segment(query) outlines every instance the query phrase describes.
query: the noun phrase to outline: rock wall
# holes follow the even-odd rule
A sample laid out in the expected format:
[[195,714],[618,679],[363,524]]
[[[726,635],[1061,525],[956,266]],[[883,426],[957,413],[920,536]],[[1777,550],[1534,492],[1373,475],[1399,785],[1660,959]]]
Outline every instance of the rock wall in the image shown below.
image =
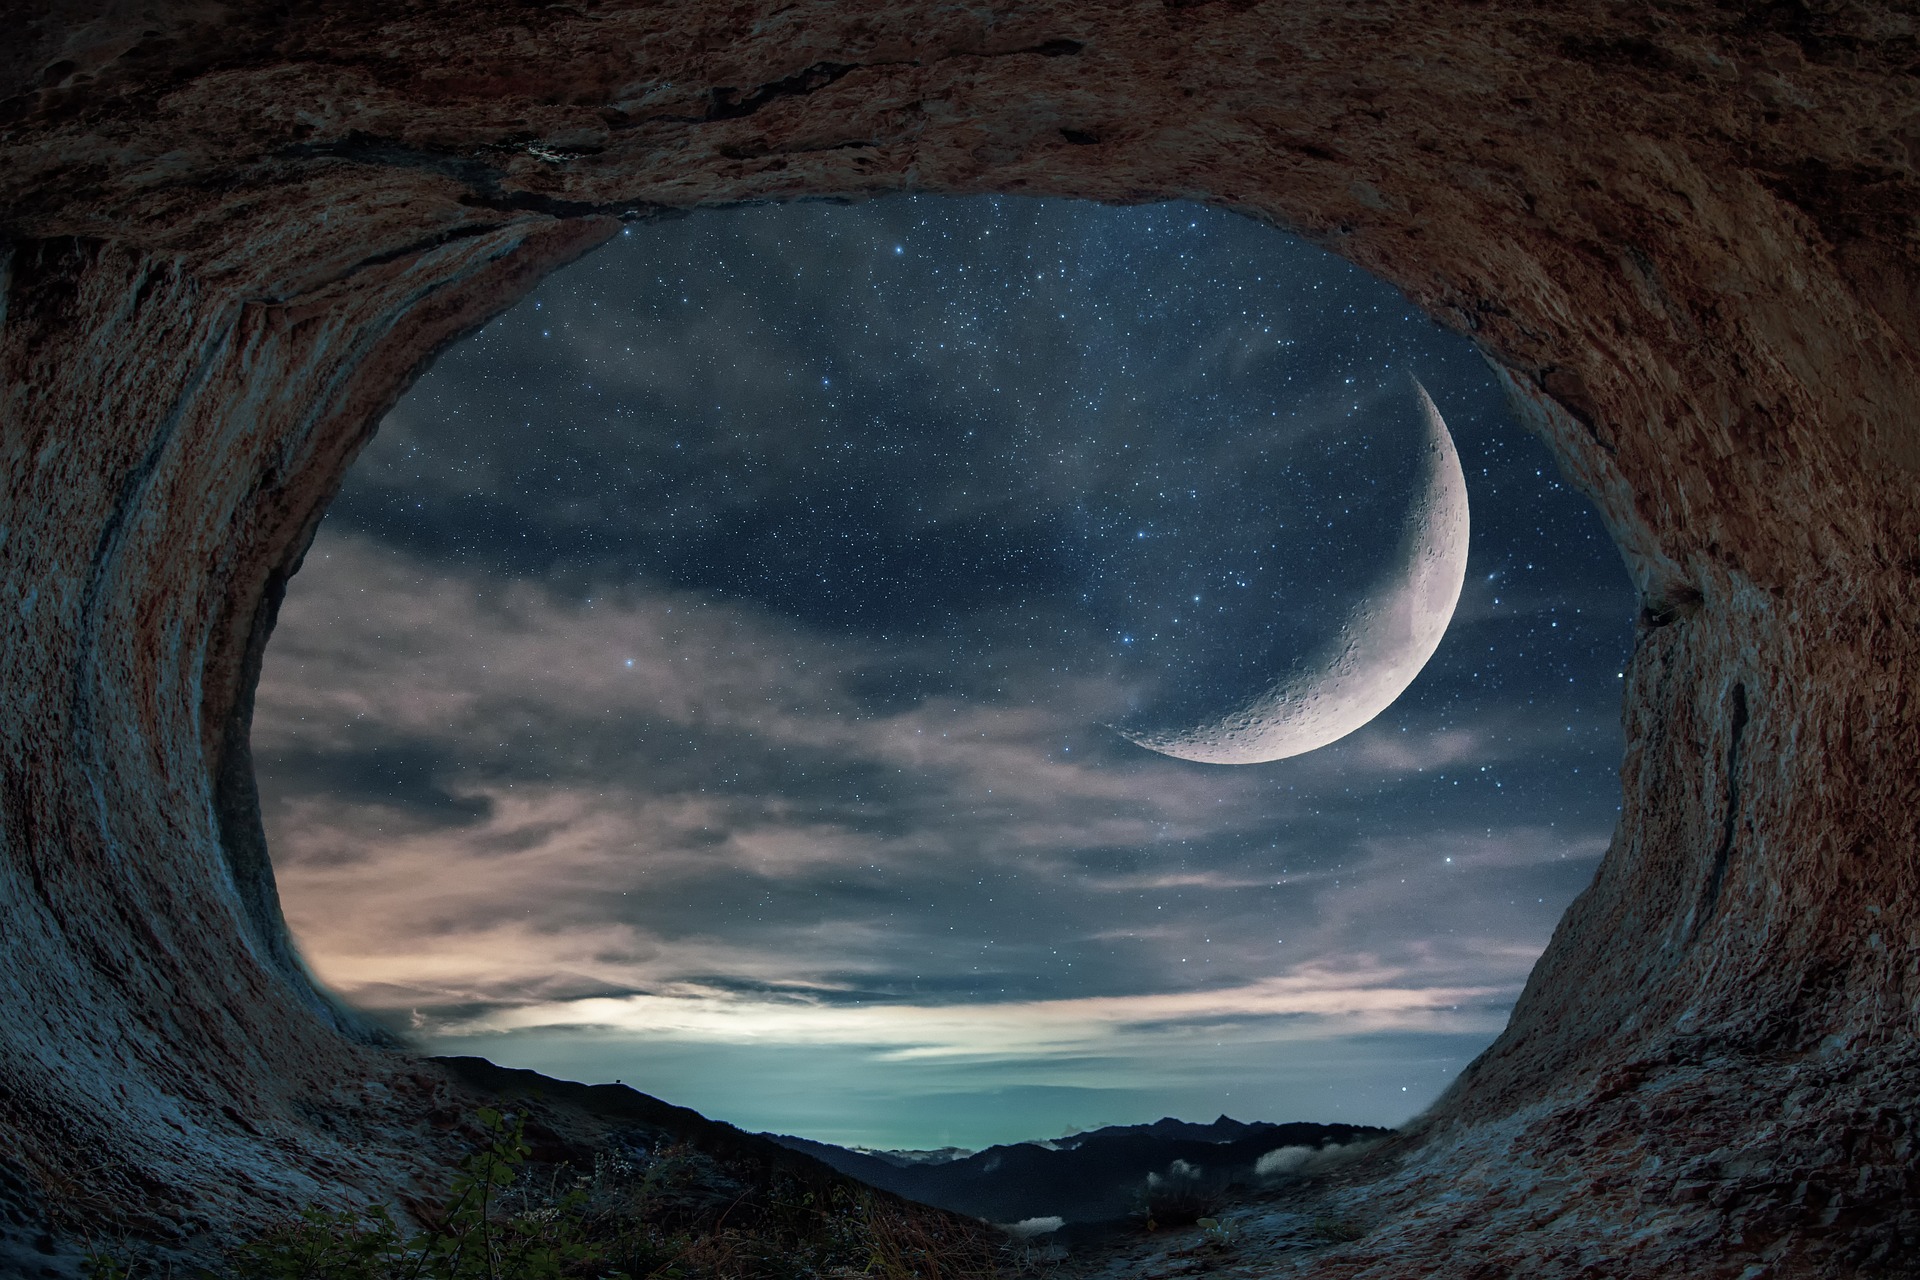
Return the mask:
[[1485,4],[1227,0],[938,4],[912,0],[325,6],[316,10],[160,2],[139,6],[28,5],[0,59],[0,395],[0,1152],[0,1212],[28,1251],[47,1207],[184,1233],[241,1228],[296,1198],[402,1187],[434,1149],[423,1115],[433,1073],[361,1028],[308,983],[281,929],[244,742],[251,690],[278,596],[358,445],[430,355],[627,220],[736,201],[920,190],[1213,201],[1309,236],[1377,273],[1481,345],[1615,534],[1646,605],[1627,692],[1623,822],[1593,887],[1571,908],[1506,1031],[1390,1159],[1350,1189],[1369,1236],[1312,1264],[1328,1274],[1835,1274],[1911,1270],[1920,1245],[1917,856],[1920,852],[1920,396],[1920,38],[1898,4]]

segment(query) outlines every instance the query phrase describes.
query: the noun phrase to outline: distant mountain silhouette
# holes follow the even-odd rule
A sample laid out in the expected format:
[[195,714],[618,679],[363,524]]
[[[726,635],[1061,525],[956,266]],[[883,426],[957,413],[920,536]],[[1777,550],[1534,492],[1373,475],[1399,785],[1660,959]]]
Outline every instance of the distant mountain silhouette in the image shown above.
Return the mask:
[[[1073,1133],[1043,1144],[1063,1148],[1076,1147],[1094,1137],[1102,1140],[1117,1136],[1143,1136],[1165,1140],[1192,1140],[1215,1144],[1229,1143],[1242,1138],[1256,1138],[1271,1131],[1287,1128],[1332,1129],[1352,1126],[1278,1125],[1266,1122],[1245,1123],[1222,1114],[1215,1121],[1205,1124],[1166,1117],[1149,1124],[1124,1126],[1109,1126],[1096,1130]],[[1283,1143],[1280,1145],[1321,1145],[1304,1143]]]
[[1261,1157],[1285,1147],[1321,1149],[1386,1137],[1393,1131],[1366,1125],[1242,1122],[1223,1116],[1208,1125],[1165,1118],[1151,1124],[1107,1127],[1045,1142],[997,1146],[955,1159],[902,1159],[892,1153],[864,1153],[792,1136],[766,1135],[774,1141],[876,1187],[931,1205],[1001,1223],[1056,1216],[1071,1224],[1115,1221],[1132,1212],[1150,1173],[1166,1177],[1176,1161],[1184,1162],[1183,1175],[1217,1186],[1258,1182],[1254,1167]]
[[871,1156],[899,1167],[908,1167],[924,1164],[949,1162],[976,1154],[971,1149],[955,1147],[915,1150],[899,1150],[853,1149],[853,1154]]

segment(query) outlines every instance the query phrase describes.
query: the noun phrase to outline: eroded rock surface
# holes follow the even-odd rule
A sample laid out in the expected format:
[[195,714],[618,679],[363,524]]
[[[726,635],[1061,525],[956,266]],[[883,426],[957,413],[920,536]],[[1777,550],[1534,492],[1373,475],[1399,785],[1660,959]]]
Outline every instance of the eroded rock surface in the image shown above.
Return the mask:
[[435,1153],[421,1107],[432,1073],[315,994],[283,937],[245,749],[249,694],[279,593],[360,441],[432,353],[629,219],[736,201],[908,190],[1211,200],[1308,235],[1374,271],[1481,344],[1615,533],[1646,606],[1627,689],[1623,821],[1594,886],[1571,908],[1504,1035],[1395,1152],[1327,1190],[1368,1234],[1300,1261],[1321,1275],[1775,1275],[1913,1271],[1920,1244],[1916,1133],[1920,838],[1920,368],[1920,48],[1912,15],[1894,4],[1379,4],[1249,0],[967,4],[683,0],[649,5],[28,6],[0,54],[0,232],[5,233],[0,395],[0,1162],[13,1248],[32,1251],[45,1207],[208,1240],[308,1198],[391,1191]]

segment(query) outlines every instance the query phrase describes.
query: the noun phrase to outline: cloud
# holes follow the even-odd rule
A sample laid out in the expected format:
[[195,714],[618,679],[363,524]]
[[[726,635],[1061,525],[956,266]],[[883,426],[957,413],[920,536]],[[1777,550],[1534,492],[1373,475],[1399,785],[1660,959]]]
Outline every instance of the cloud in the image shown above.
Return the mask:
[[1511,869],[1569,864],[1591,868],[1603,856],[1611,836],[1596,832],[1562,832],[1548,825],[1523,824],[1485,832],[1439,831],[1413,835],[1373,836],[1359,843],[1372,857],[1391,862],[1438,861],[1463,871]]
[[1321,1147],[1287,1146],[1265,1153],[1255,1162],[1254,1173],[1259,1178],[1275,1178],[1344,1163],[1381,1143],[1379,1138],[1369,1138],[1343,1144],[1331,1144]]
[[[571,747],[574,760],[597,767],[596,751],[621,751],[652,764],[714,744],[765,751],[808,751],[846,763],[940,771],[987,809],[1026,808],[1028,841],[1076,846],[1099,841],[1060,800],[1111,805],[1115,843],[1176,840],[1220,830],[1223,805],[1250,821],[1272,822],[1272,776],[1257,770],[1197,768],[1134,750],[1100,726],[1119,715],[1128,690],[1104,679],[1008,672],[999,697],[925,698],[892,710],[873,711],[857,691],[877,663],[894,656],[875,644],[816,634],[754,608],[684,592],[619,590],[578,603],[530,582],[448,573],[354,537],[330,536],[315,549],[289,602],[262,682],[254,729],[256,751],[351,751],[375,734],[417,755],[506,736],[564,766],[556,745]],[[1283,777],[1310,784],[1337,775],[1346,783],[1496,758],[1477,734],[1456,730],[1427,734],[1369,730],[1327,751],[1287,764]],[[721,776],[734,761],[700,761],[706,771]],[[542,731],[564,736],[561,743],[528,740]]]
[[1264,1178],[1299,1171],[1316,1152],[1316,1148],[1304,1146],[1286,1146],[1263,1154],[1255,1163],[1254,1171],[1256,1176]]
[[998,1229],[1017,1240],[1028,1240],[1060,1230],[1064,1225],[1064,1218],[1057,1216],[1030,1217],[1013,1223],[997,1224]]
[[[268,662],[255,732],[277,865],[291,924],[322,978],[353,999],[449,1034],[602,1025],[669,1036],[779,1036],[873,1046],[896,1058],[1085,1054],[1225,1019],[1284,1025],[1288,1037],[1485,1022],[1487,1001],[1510,998],[1545,934],[1505,939],[1462,887],[1469,876],[1591,858],[1600,840],[1525,827],[1475,833],[1387,828],[1358,839],[1323,813],[1327,794],[1399,785],[1412,760],[1452,769],[1493,757],[1480,734],[1374,731],[1276,770],[1209,769],[1135,752],[1088,729],[1120,693],[1098,680],[1053,681],[1038,689],[1009,672],[1003,699],[920,699],[875,712],[853,688],[884,654],[872,644],[810,632],[751,608],[672,591],[627,589],[574,601],[538,584],[447,572],[349,536],[316,545]],[[1468,930],[1406,935],[1400,920],[1445,900]],[[1396,955],[1393,982],[1355,947]],[[1007,999],[1054,989],[1071,999]]]
[[1220,870],[1181,870],[1148,872],[1111,876],[1088,876],[1083,883],[1091,890],[1116,893],[1154,891],[1183,888],[1197,888],[1226,891],[1270,886],[1276,882],[1269,876],[1257,877]]
[[706,1042],[860,1046],[892,1059],[1029,1060],[1111,1054],[1146,1041],[1178,1040],[1231,1022],[1240,1038],[1279,1042],[1408,1030],[1452,1032],[1485,1024],[1485,1005],[1517,995],[1516,988],[1424,986],[1407,970],[1381,968],[1339,970],[1315,963],[1257,982],[1229,988],[1072,999],[926,1005],[830,1003],[802,994],[776,999],[700,990],[532,1003],[444,1023],[433,1030],[450,1038],[533,1030],[577,1029]]

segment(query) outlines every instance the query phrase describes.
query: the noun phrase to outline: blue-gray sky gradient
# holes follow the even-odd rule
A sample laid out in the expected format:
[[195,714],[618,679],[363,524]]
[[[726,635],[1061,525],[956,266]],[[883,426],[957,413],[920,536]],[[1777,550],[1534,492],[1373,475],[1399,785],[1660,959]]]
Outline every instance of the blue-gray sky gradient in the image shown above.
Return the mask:
[[[437,1049],[633,1085],[738,1124],[870,1145],[976,1145],[1168,1114],[1398,1123],[1422,1107],[1493,1036],[1564,905],[1588,881],[1617,814],[1618,699],[1633,600],[1599,521],[1507,411],[1481,358],[1377,282],[1314,247],[1217,210],[920,198],[722,211],[633,229],[447,355],[393,413],[352,474],[289,594],[262,682],[254,736],[276,865],[295,934],[323,979]],[[1243,768],[1178,763],[1131,747],[1105,725],[1173,724],[1242,699],[1328,631],[1386,554],[1416,474],[1413,372],[1429,387],[1456,435],[1473,500],[1474,544],[1458,616],[1416,685],[1367,729],[1308,757]]]

